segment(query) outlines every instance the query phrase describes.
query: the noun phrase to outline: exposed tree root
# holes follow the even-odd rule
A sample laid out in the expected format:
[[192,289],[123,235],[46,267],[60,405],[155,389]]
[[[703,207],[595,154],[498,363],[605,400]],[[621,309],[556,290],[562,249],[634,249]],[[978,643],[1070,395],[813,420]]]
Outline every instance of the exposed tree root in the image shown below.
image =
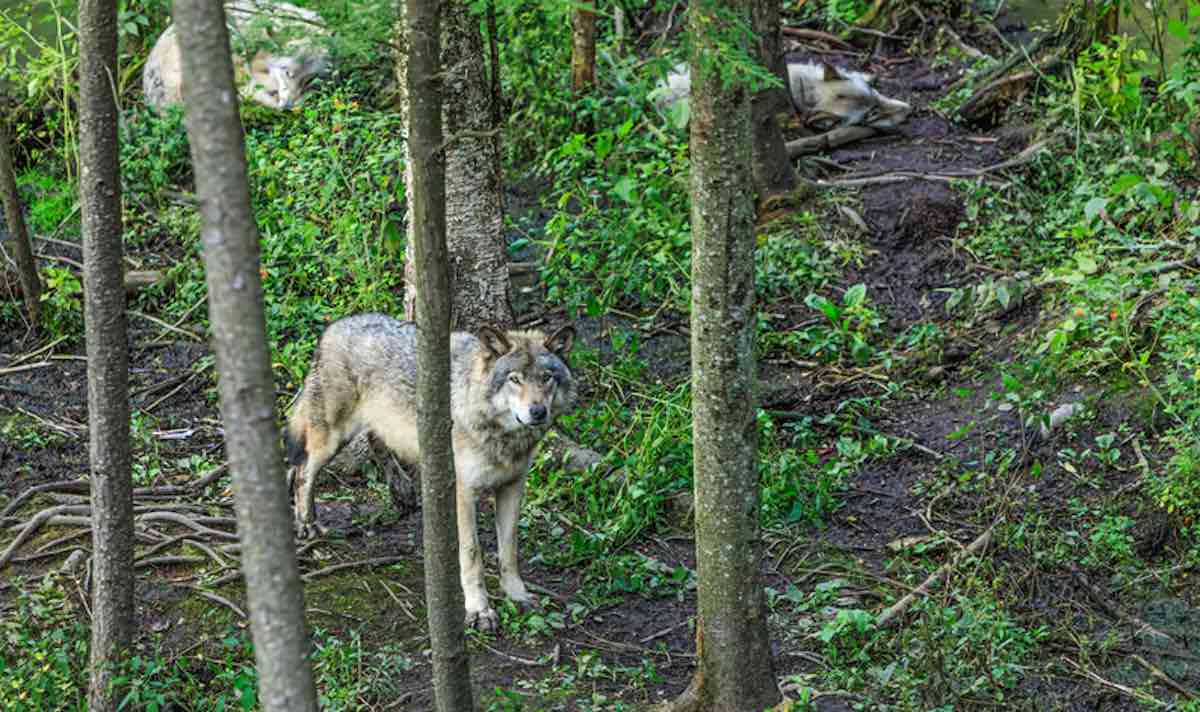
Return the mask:
[[789,159],[793,160],[804,155],[827,152],[839,146],[874,136],[879,133],[876,129],[864,126],[849,126],[834,129],[817,135],[788,141],[785,145]]

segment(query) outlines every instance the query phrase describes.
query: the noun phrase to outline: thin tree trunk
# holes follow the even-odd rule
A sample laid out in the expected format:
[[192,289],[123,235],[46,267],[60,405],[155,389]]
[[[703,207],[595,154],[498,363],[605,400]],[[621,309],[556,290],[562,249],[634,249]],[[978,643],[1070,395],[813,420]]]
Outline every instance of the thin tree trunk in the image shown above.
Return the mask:
[[[797,184],[791,161],[786,152],[782,132],[777,116],[791,107],[786,88],[773,88],[758,93],[752,98],[753,150],[753,176],[755,189],[760,202],[773,194],[794,190]],[[788,80],[781,46],[780,0],[752,0],[753,35],[759,38],[757,59],[787,87]]]
[[595,9],[591,2],[585,2],[575,7],[572,16],[572,64],[571,68],[572,88],[576,96],[586,95],[595,88],[595,59],[596,55],[595,32]]
[[118,139],[118,115],[111,80],[117,73],[117,0],[82,0],[79,9],[78,33],[80,46],[79,139],[85,333],[88,368],[89,453],[91,472],[92,530],[93,535],[91,669],[89,708],[94,711],[115,710],[123,694],[112,686],[114,667],[121,663],[134,633],[133,523],[132,486],[129,440],[128,353],[123,266],[122,226]]
[[[465,0],[446,0],[442,8],[441,49],[444,78],[443,127],[447,142],[444,153],[446,169],[446,231],[450,263],[450,283],[452,298],[451,327],[469,331],[483,325],[509,325],[512,321],[501,203],[501,182],[493,133],[500,128],[492,125],[491,95],[486,76],[477,69],[483,65],[483,44],[478,19],[471,14]],[[410,219],[405,274],[406,283],[405,314],[411,320],[415,314],[416,287],[412,233],[413,223]],[[397,62],[398,82],[406,84],[407,61]]]
[[464,634],[464,604],[459,578],[455,476],[452,446],[449,384],[450,294],[445,214],[445,167],[442,154],[442,86],[440,80],[440,0],[407,0],[406,16],[408,36],[407,93],[411,182],[409,186],[417,297],[418,349],[418,429],[423,505],[422,510],[427,614],[433,654],[435,706],[439,712],[464,712],[473,709],[468,657]]
[[226,436],[226,448],[235,489],[235,507],[258,675],[259,703],[266,712],[316,712],[317,704],[309,656],[310,644],[305,626],[303,594],[293,541],[292,519],[277,425],[261,284],[259,244],[249,198],[244,143],[223,5],[209,0],[175,0],[174,15],[179,31],[183,69],[189,80],[184,87],[185,115],[202,221],[202,234],[221,410]]
[[[498,46],[498,31],[495,7],[495,0],[488,0],[486,22],[488,35],[490,100],[492,112],[492,118],[495,170],[497,176],[503,176],[502,164],[502,129],[505,123],[500,58]],[[500,203],[502,214],[504,207],[502,191]]]
[[754,207],[752,197],[743,187],[751,181],[751,102],[745,85],[723,81],[713,39],[716,33],[730,35],[729,17],[750,21],[751,0],[716,0],[710,4],[692,5],[688,15],[693,40],[691,114],[691,176],[693,253],[691,333],[696,544],[698,583],[698,666],[691,685],[673,708],[719,712],[759,712],[779,702],[767,632],[765,596],[760,574],[762,551],[759,528],[760,481],[756,466],[755,371],[753,338],[756,320],[754,277]]
[[8,231],[12,237],[22,292],[31,325],[35,330],[38,326],[39,320],[41,286],[17,189],[11,147],[11,139],[8,118],[0,119],[0,197],[7,220]]

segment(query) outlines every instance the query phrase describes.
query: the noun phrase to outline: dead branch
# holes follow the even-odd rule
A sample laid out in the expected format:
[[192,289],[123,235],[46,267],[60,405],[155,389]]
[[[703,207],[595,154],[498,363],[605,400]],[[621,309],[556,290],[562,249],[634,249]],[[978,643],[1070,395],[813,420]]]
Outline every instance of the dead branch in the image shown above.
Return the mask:
[[1144,667],[1153,677],[1159,680],[1169,688],[1188,699],[1193,700],[1197,700],[1197,694],[1184,686],[1169,676],[1158,667],[1145,660],[1141,655],[1134,654],[1130,657],[1140,665]]
[[823,153],[842,145],[874,136],[879,132],[875,128],[863,126],[849,126],[835,129],[815,136],[802,138],[788,141],[785,145],[789,159],[793,160],[801,156],[816,153]]
[[341,563],[322,568],[305,574],[301,577],[303,581],[308,581],[346,569],[389,565],[403,561],[406,557],[398,556],[390,556],[386,557],[378,557],[358,561]]
[[993,531],[999,522],[997,520],[965,548],[960,551],[948,562],[939,567],[919,586],[880,614],[876,620],[877,627],[882,628],[899,619],[916,600],[928,594],[930,590],[946,578],[955,567],[965,559],[978,553],[987,547],[991,540]]
[[246,613],[238,606],[228,599],[215,593],[203,590],[196,586],[189,586],[189,588],[202,597],[209,600],[224,606],[236,614],[242,619],[246,619]]
[[165,566],[200,563],[206,560],[204,557],[197,556],[175,555],[170,556],[154,557],[135,561],[134,568],[142,568],[158,566]]
[[991,173],[1015,167],[1032,161],[1042,149],[1046,147],[1048,140],[1043,140],[1029,146],[1013,157],[1002,162],[981,168],[937,173],[929,173],[909,171],[897,171],[879,175],[847,178],[831,180],[816,180],[815,184],[821,186],[856,186],[892,183],[915,179],[950,182],[967,178],[981,177]]
[[1159,630],[1134,614],[1122,611],[1109,601],[1105,593],[1087,579],[1086,575],[1078,567],[1074,562],[1067,562],[1067,566],[1076,582],[1085,590],[1100,609],[1115,620],[1126,622],[1137,628],[1139,632],[1144,632],[1157,639],[1161,642],[1174,643],[1174,639],[1166,633]]
[[0,368],[0,376],[6,376],[22,372],[45,368],[54,365],[51,361],[42,361],[24,365],[2,368]]
[[783,26],[780,31],[783,35],[802,40],[815,41],[821,42],[849,51],[854,51],[855,47],[848,43],[844,40],[836,36],[825,32],[804,28]]

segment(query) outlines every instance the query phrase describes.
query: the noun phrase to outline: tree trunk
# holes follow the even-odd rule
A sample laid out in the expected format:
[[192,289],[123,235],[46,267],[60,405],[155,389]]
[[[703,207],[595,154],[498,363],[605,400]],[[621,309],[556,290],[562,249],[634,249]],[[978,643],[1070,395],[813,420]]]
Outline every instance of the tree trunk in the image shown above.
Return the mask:
[[[512,321],[501,205],[501,182],[493,132],[500,128],[492,125],[491,93],[485,74],[478,69],[484,65],[482,39],[478,19],[471,14],[465,0],[445,0],[441,31],[441,64],[444,74],[443,128],[447,143],[444,151],[446,171],[446,234],[450,259],[451,327],[471,331],[482,325],[510,325]],[[415,313],[416,287],[413,246],[413,222],[410,218],[405,272],[406,284],[405,314],[411,320]],[[408,61],[397,61],[398,82],[405,85]]]
[[305,626],[303,594],[293,541],[292,519],[277,425],[261,284],[259,244],[250,203],[238,99],[223,7],[209,0],[175,0],[174,16],[179,30],[183,70],[189,79],[184,86],[185,117],[202,221],[202,235],[221,411],[226,435],[226,449],[234,485],[238,530],[258,675],[259,703],[266,712],[316,712],[317,704],[309,656],[310,644]]
[[440,80],[440,0],[407,0],[408,63],[407,80],[409,147],[411,168],[409,189],[417,297],[418,349],[417,394],[426,600],[433,659],[435,707],[439,712],[465,712],[473,708],[469,663],[464,634],[464,604],[459,578],[454,459],[451,444],[451,420],[449,385],[450,293],[445,214],[445,167],[442,154],[442,86]]
[[797,184],[791,160],[787,154],[781,129],[777,117],[792,107],[787,91],[788,78],[781,45],[780,3],[776,0],[752,0],[751,9],[754,36],[758,37],[758,60],[782,82],[784,87],[765,90],[755,95],[751,102],[753,133],[753,180],[758,199],[762,201],[776,193],[794,190]]
[[118,115],[110,79],[117,75],[117,0],[83,0],[79,7],[78,33],[80,47],[79,84],[79,144],[85,333],[88,371],[89,453],[91,475],[93,557],[89,708],[94,711],[116,710],[123,693],[112,686],[113,667],[121,663],[134,633],[134,539],[131,468],[129,442],[128,348],[124,290],[121,200],[118,140]]
[[589,1],[575,6],[572,18],[572,55],[571,74],[572,88],[577,97],[591,93],[595,85],[595,59],[596,55],[595,34],[595,8]]
[[762,550],[759,530],[760,482],[757,470],[754,337],[756,318],[754,278],[754,208],[752,196],[744,188],[751,180],[752,127],[749,91],[738,82],[725,83],[715,48],[717,34],[731,36],[730,17],[750,22],[751,0],[716,0],[710,4],[692,5],[688,17],[693,39],[691,113],[691,223],[693,240],[691,350],[696,545],[698,581],[698,666],[690,688],[675,702],[674,708],[720,712],[758,712],[779,702],[767,632],[765,596],[760,576]]
[[11,140],[8,118],[0,119],[0,197],[7,220],[8,231],[12,237],[22,292],[32,328],[37,329],[39,318],[41,285],[38,275],[17,189],[11,149]]

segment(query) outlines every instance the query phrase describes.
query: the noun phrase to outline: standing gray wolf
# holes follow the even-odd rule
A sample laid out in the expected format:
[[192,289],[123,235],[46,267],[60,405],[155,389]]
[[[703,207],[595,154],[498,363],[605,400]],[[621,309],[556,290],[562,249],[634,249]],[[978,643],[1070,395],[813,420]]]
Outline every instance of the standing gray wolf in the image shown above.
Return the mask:
[[[556,417],[574,405],[575,382],[565,360],[574,340],[574,327],[564,326],[548,337],[537,331],[500,331],[484,327],[477,335],[454,331],[450,343],[452,441],[456,475],[459,554],[467,624],[492,630],[498,617],[488,603],[476,522],[476,501],[485,490],[494,490],[501,587],[511,600],[524,604],[532,600],[519,574],[517,559],[517,527],[527,474],[535,448]],[[328,327],[318,343],[313,363],[287,427],[288,458],[296,473],[294,506],[298,529],[302,537],[318,531],[312,489],[319,470],[354,436],[370,430],[407,465],[418,463],[416,325],[379,314],[365,314],[342,318]]]
[[[838,126],[862,125],[877,128],[895,128],[906,119],[911,111],[910,104],[881,95],[873,86],[875,79],[873,75],[843,69],[829,64],[794,63],[787,66],[789,94],[797,114],[804,118],[806,124],[823,131]],[[667,109],[690,96],[690,66],[680,62],[674,68],[652,93],[653,100],[660,109]]]

